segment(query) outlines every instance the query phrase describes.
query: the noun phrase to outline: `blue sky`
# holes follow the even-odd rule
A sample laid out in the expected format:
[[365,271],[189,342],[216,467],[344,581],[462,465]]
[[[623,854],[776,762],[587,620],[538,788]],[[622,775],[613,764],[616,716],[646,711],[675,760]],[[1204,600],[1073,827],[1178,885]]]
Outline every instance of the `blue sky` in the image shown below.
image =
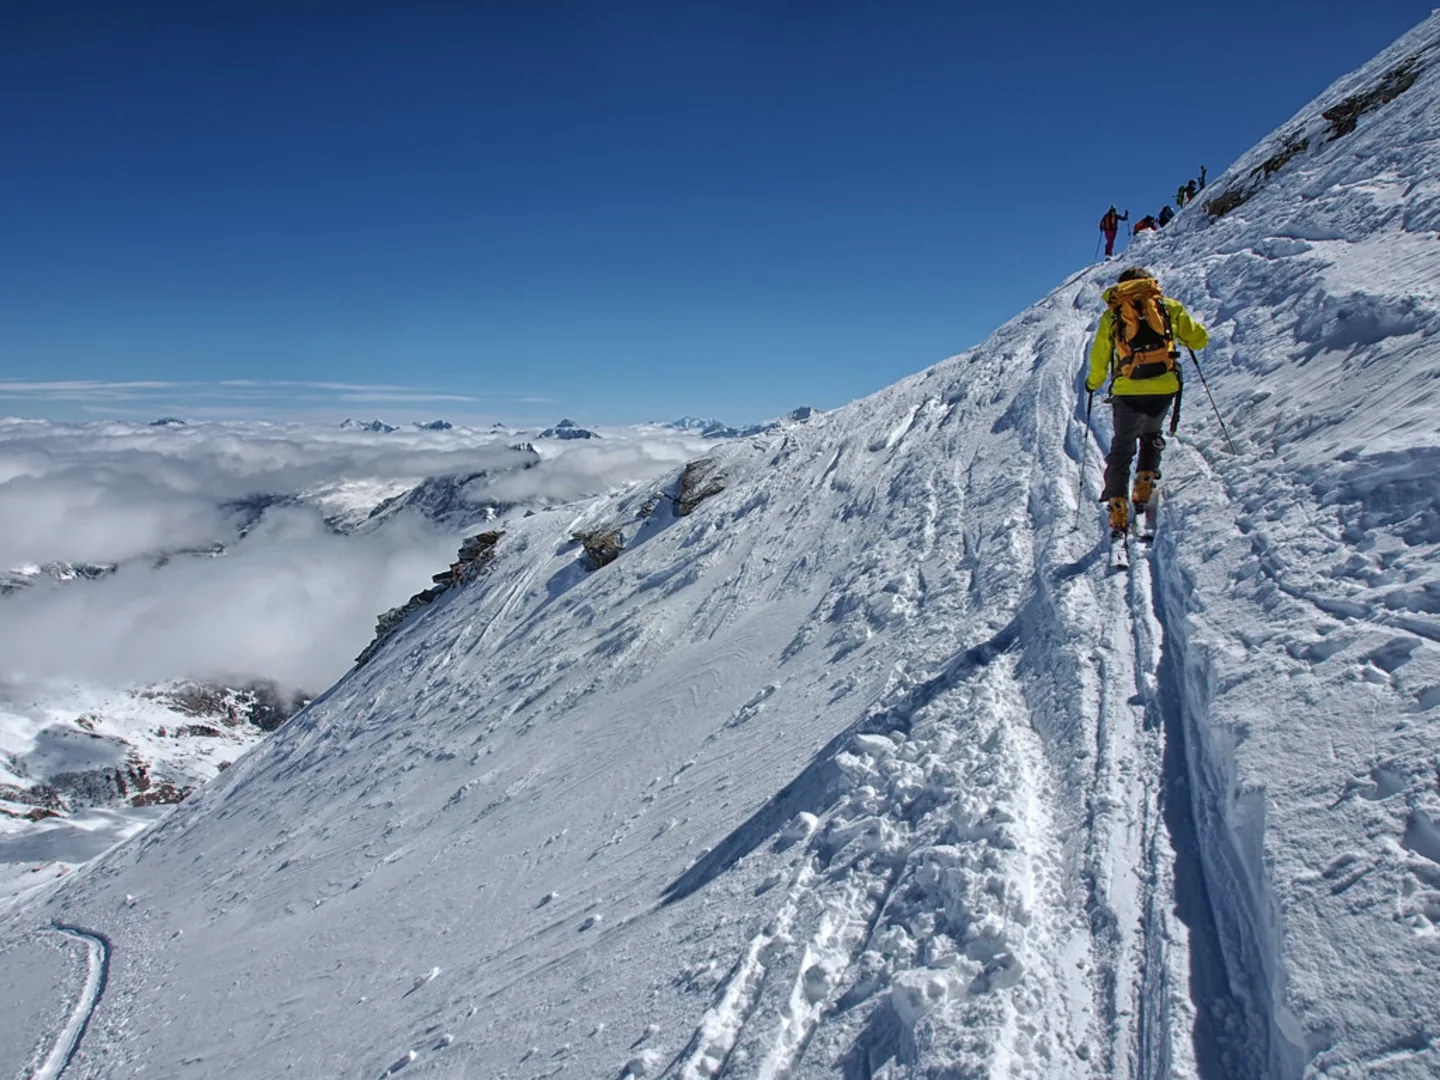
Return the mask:
[[[1203,162],[1213,176],[1330,83],[1430,14],[1430,2],[1155,5],[1152,13],[1066,4],[965,5],[951,2],[495,3],[246,2],[87,4],[58,2],[8,10],[0,55],[0,413],[65,418],[191,416],[461,418],[625,423],[698,412],[742,423],[804,404],[834,408],[971,345],[1090,259],[1105,206],[1156,211]],[[1126,165],[1109,134],[1122,113],[1164,148]]]

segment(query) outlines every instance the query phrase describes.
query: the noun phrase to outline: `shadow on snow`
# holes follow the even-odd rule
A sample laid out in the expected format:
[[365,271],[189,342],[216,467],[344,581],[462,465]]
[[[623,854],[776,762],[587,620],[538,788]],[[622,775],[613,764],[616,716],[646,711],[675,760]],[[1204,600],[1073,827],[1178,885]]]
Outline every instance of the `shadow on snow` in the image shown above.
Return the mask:
[[712,881],[779,832],[802,811],[820,815],[835,805],[841,796],[841,773],[835,759],[856,735],[908,732],[912,716],[947,690],[970,678],[1016,644],[1023,611],[988,641],[960,652],[935,676],[910,688],[899,702],[855,722],[831,739],[797,777],[769,799],[759,810],[664,890],[661,903],[667,905],[688,897]]

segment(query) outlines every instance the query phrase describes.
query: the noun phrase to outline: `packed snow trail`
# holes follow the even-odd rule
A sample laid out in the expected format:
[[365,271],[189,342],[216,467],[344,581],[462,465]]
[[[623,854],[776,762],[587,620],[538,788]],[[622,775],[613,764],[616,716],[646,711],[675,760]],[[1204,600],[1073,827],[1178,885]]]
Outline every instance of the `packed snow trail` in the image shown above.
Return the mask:
[[[507,522],[489,575],[401,629],[375,657],[163,821],[34,903],[0,916],[0,978],[23,981],[3,947],[60,920],[102,928],[115,945],[110,984],[66,1075],[459,1075],[767,1078],[1034,1077],[1424,1077],[1440,1073],[1440,832],[1440,524],[1440,420],[1440,139],[1440,16],[1327,93],[1210,186],[1233,206],[1213,222],[1198,205],[1132,250],[1212,331],[1202,362],[1241,454],[1194,401],[1166,461],[1160,540],[1127,575],[1106,574],[1095,460],[1079,475],[1087,438],[1107,444],[1107,417],[1083,424],[1082,355],[1118,266],[1079,273],[979,346],[846,408],[727,446],[666,482]],[[619,559],[592,572],[575,535],[603,528],[624,539]],[[1355,130],[1330,139],[1323,115],[1360,111]]]
[[70,1017],[46,1059],[33,1074],[33,1080],[59,1080],[71,1063],[84,1036],[94,1011],[104,993],[108,977],[110,946],[104,935],[75,926],[56,923],[53,929],[57,933],[84,943],[87,948],[87,972],[85,981]]

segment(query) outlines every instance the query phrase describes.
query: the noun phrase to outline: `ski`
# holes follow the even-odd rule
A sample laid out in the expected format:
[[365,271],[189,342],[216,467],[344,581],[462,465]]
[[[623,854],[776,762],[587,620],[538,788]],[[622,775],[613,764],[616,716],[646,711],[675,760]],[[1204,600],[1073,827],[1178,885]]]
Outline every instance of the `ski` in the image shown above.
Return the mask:
[[1128,571],[1130,563],[1129,536],[1127,530],[1117,529],[1110,529],[1110,556],[1109,567],[1111,572]]
[[1153,488],[1151,494],[1150,499],[1145,503],[1135,507],[1135,512],[1132,516],[1132,525],[1140,542],[1148,547],[1153,544],[1156,537],[1158,518],[1159,488]]

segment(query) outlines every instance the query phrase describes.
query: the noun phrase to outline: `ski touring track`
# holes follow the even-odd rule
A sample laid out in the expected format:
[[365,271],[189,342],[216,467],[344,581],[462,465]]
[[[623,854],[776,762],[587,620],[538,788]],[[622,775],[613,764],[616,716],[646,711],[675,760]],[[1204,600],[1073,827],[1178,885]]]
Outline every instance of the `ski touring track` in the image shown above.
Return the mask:
[[[1128,973],[1134,1001],[1133,1022],[1115,1046],[1117,1057],[1113,1075],[1152,1078],[1193,1075],[1203,1080],[1240,1080],[1277,1075],[1273,1022],[1263,1008],[1263,959],[1244,946],[1256,932],[1242,906],[1205,862],[1201,821],[1209,821],[1213,837],[1226,835],[1213,824],[1224,815],[1216,801],[1225,797],[1206,783],[1207,765],[1191,757],[1202,741],[1195,716],[1188,714],[1182,682],[1186,663],[1183,632],[1171,621],[1184,616],[1186,587],[1178,567],[1178,539],[1165,531],[1165,509],[1162,501],[1159,534],[1154,544],[1115,577],[1117,611],[1128,615],[1129,650],[1117,640],[1113,648],[1134,684],[1115,676],[1112,686],[1134,685],[1133,718],[1120,720],[1122,749],[1138,766],[1130,799],[1141,829],[1127,840],[1142,874],[1135,881],[1134,930],[1117,950],[1117,968]],[[1174,446],[1169,458],[1173,484],[1223,485],[1223,476],[1198,448]]]
[[[930,677],[898,671],[876,705],[786,790],[831,784],[835,791],[780,832],[773,851],[794,850],[782,899],[722,980],[687,1044],[658,1075],[675,1080],[752,1077],[775,1080],[840,1072],[847,1080],[897,1080],[922,1060],[935,1076],[1174,1078],[1217,1080],[1268,1075],[1261,1025],[1233,991],[1199,856],[1185,723],[1160,579],[1170,558],[1162,520],[1154,550],[1138,544],[1130,571],[1109,572],[1096,513],[1093,548],[1073,529],[1081,440],[1092,438],[1091,461],[1103,463],[1103,442],[1086,424],[1072,385],[1043,375],[1030,415],[1004,415],[1039,458],[1022,464],[1025,498],[1010,498],[1035,527],[1002,530],[1013,581],[1004,585],[1006,624],[984,643],[961,648]],[[920,576],[939,622],[985,591],[977,582],[947,591],[931,562],[936,531],[965,532],[964,510],[996,486],[984,463],[971,461],[919,479]],[[926,407],[917,404],[871,451],[891,452],[908,437],[927,437]],[[1034,344],[1081,355],[1088,328],[1076,318],[1066,332]],[[1056,305],[1077,309],[1075,287],[1057,293]],[[1068,432],[1063,442],[1038,437],[1045,425]],[[1198,452],[1184,451],[1184,462],[1209,472]],[[654,1061],[621,1075],[653,1076]],[[816,763],[826,764],[834,777],[819,780]]]
[[[1062,896],[1061,867],[1046,844],[1023,842],[1026,836],[1054,836],[1055,828],[1042,794],[1048,783],[1043,753],[1034,734],[1009,722],[1023,703],[1012,672],[1019,658],[1009,635],[996,646],[953,663],[939,681],[902,686],[836,758],[845,793],[824,817],[801,816],[776,842],[803,848],[782,903],[731,970],[686,1048],[662,1075],[684,1080],[746,1075],[778,1080],[794,1076],[821,1027],[869,1001],[886,985],[910,1039],[940,1044],[962,1032],[969,1018],[978,1030],[970,1053],[1019,1061],[1047,1040],[1044,1006],[1059,979],[1057,966],[1026,949],[1028,933],[1064,934],[1068,918],[1050,899]],[[870,1076],[889,1059],[911,1057],[881,1011],[842,1061],[846,1076]],[[968,923],[963,955],[939,932],[948,911]],[[1019,986],[1018,1007],[987,992]],[[907,931],[929,925],[929,939]],[[996,758],[1019,768],[995,769]]]
[[105,991],[109,975],[111,945],[104,934],[69,924],[53,923],[49,932],[82,942],[87,946],[87,974],[81,993],[66,1023],[49,1054],[30,1080],[57,1080],[64,1075],[80,1046],[92,1016]]
[[[1214,888],[1202,859],[1200,819],[1219,819],[1221,811],[1206,801],[1224,797],[1197,779],[1208,771],[1190,755],[1200,741],[1194,716],[1187,715],[1182,684],[1184,636],[1170,621],[1184,616],[1185,585],[1162,491],[1157,539],[1150,545],[1132,542],[1129,569],[1109,570],[1104,605],[1110,613],[1097,654],[1100,702],[1097,712],[1095,785],[1086,872],[1091,883],[1097,1000],[1107,1007],[1102,1042],[1109,1056],[1100,1075],[1148,1080],[1193,1076],[1205,1080],[1240,1080],[1273,1075],[1271,1022],[1256,1004],[1261,973],[1234,967],[1248,960],[1237,939],[1250,935],[1243,912],[1216,909]],[[1170,487],[1195,483],[1223,487],[1223,476],[1201,450],[1181,443],[1168,454]],[[1092,447],[1103,469],[1105,445]]]

